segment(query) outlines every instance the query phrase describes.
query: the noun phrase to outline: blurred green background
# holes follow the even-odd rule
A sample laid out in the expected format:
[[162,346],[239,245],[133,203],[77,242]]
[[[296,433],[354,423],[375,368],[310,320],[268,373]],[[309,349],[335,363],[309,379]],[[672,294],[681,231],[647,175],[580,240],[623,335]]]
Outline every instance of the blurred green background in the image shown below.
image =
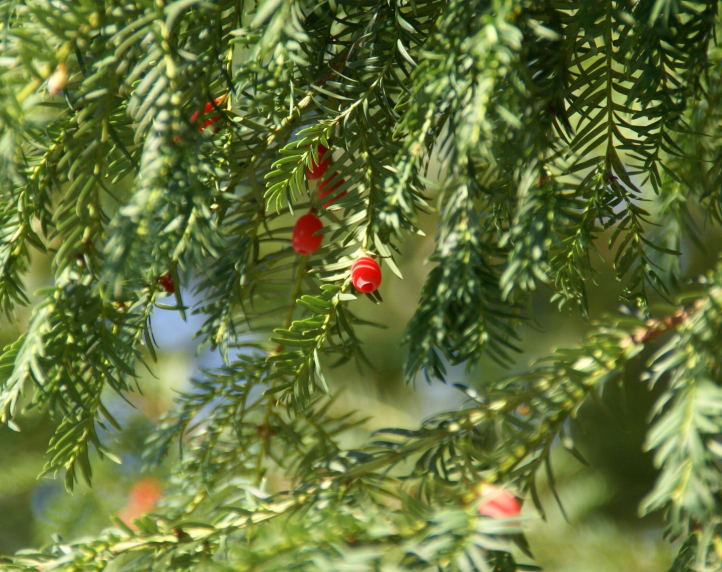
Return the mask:
[[[638,503],[650,489],[655,476],[651,456],[642,452],[648,411],[656,396],[638,378],[639,371],[629,370],[623,384],[609,388],[603,397],[606,410],[593,402],[586,405],[572,428],[579,448],[590,464],[587,468],[558,448],[554,457],[559,492],[569,520],[565,521],[549,492],[544,496],[548,520],[541,520],[529,502],[524,513],[532,517],[525,526],[538,564],[551,571],[641,572],[666,570],[673,550],[662,538],[662,522],[659,514],[641,520],[637,516]],[[114,414],[128,430],[123,433],[104,436],[122,460],[122,465],[94,460],[94,488],[79,487],[72,496],[65,493],[61,479],[37,478],[44,465],[44,450],[54,426],[46,414],[28,414],[20,420],[21,433],[0,427],[0,554],[46,543],[54,533],[68,539],[90,534],[110,524],[109,517],[126,508],[130,491],[141,476],[141,449],[143,440],[159,416],[171,406],[175,391],[187,389],[188,380],[201,368],[220,364],[219,356],[208,351],[198,356],[192,335],[199,325],[199,318],[190,316],[186,324],[174,312],[157,310],[152,324],[160,349],[152,375],[143,371],[140,382],[144,394],[131,396],[132,407],[112,395],[106,396]],[[430,217],[422,222],[427,236],[408,239],[401,261],[402,282],[386,272],[381,290],[385,302],[377,307],[362,297],[354,308],[362,317],[387,324],[387,330],[368,329],[364,332],[366,353],[376,369],[359,372],[352,364],[330,371],[328,376],[335,389],[345,388],[338,405],[372,417],[365,432],[384,426],[416,427],[425,416],[460,404],[462,396],[449,385],[418,383],[416,389],[404,386],[402,374],[405,352],[398,341],[414,309],[428,267],[423,262],[433,249],[434,219]],[[555,349],[576,344],[589,326],[574,311],[560,310],[547,302],[551,292],[543,290],[536,294],[528,311],[533,320],[521,330],[525,352],[511,371],[524,369],[530,361]],[[590,284],[592,318],[616,311],[620,288],[607,262],[599,261],[596,284]],[[720,235],[707,233],[707,253],[690,247],[685,253],[684,275],[693,277],[715,262]],[[506,373],[494,364],[484,360],[471,374],[461,368],[451,369],[449,380],[479,386]],[[29,292],[51,283],[50,258],[36,254],[29,280]],[[27,325],[28,309],[20,311],[18,323],[0,322],[0,344],[13,341]],[[193,295],[184,289],[184,300],[193,302]]]

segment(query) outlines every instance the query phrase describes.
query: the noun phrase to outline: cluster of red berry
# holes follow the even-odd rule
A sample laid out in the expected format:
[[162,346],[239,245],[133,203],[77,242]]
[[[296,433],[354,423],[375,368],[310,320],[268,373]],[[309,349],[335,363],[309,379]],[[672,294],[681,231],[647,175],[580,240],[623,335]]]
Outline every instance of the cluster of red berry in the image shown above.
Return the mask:
[[[291,244],[294,250],[300,255],[310,255],[320,247],[323,239],[322,235],[316,234],[324,227],[321,221],[314,212],[309,212],[298,219],[293,228]],[[305,168],[308,181],[318,180],[317,190],[319,202],[328,195],[334,193],[345,181],[336,171],[329,176],[325,176],[331,161],[331,154],[328,148],[321,144],[317,149],[318,162],[313,158],[311,167]],[[373,258],[363,256],[354,262],[351,272],[353,285],[359,291],[363,293],[370,293],[378,289],[382,279],[380,267]],[[224,95],[206,104],[204,110],[204,115],[208,115],[226,99]],[[199,127],[200,132],[211,126],[220,120],[222,116],[210,115]],[[322,208],[327,208],[347,192],[343,191],[337,196],[322,203]],[[169,289],[163,281],[163,276],[159,281],[166,292],[172,292],[172,280]],[[201,114],[198,110],[191,118],[191,122],[195,123]]]
[[[322,235],[317,234],[323,227],[322,221],[311,211],[297,220],[292,233],[292,248],[301,255],[309,255],[319,248],[323,239]],[[311,167],[306,167],[306,174],[309,181],[321,179],[317,188],[319,200],[323,200],[327,195],[332,193],[346,181],[339,177],[337,172],[325,177],[331,158],[328,148],[320,144],[317,149],[318,164],[313,158]],[[378,289],[382,279],[380,267],[375,260],[367,256],[363,256],[356,260],[352,266],[351,272],[352,282],[355,288],[362,293],[371,293]],[[337,196],[323,203],[321,207],[326,208],[347,192],[344,191]]]
[[[300,255],[310,255],[319,248],[324,237],[316,233],[323,228],[322,221],[311,211],[298,219],[294,225],[291,242],[294,250]],[[346,181],[335,172],[326,178],[326,172],[331,161],[331,155],[328,148],[320,144],[317,149],[318,163],[312,159],[312,166],[305,169],[308,181],[320,180],[317,187],[318,197],[322,201],[326,196],[332,193]],[[373,258],[366,256],[361,256],[353,264],[351,270],[352,283],[358,292],[371,293],[378,289],[382,279],[381,271],[378,264]],[[198,128],[201,132],[223,119],[220,115],[208,115],[226,99],[225,94],[207,103],[204,108],[204,115],[208,116]],[[167,273],[157,278],[157,283],[164,292],[172,294],[175,290],[171,275]],[[346,194],[345,190],[337,196],[330,199],[321,205],[325,209]],[[200,111],[196,111],[191,117],[191,122],[195,123],[200,116]]]

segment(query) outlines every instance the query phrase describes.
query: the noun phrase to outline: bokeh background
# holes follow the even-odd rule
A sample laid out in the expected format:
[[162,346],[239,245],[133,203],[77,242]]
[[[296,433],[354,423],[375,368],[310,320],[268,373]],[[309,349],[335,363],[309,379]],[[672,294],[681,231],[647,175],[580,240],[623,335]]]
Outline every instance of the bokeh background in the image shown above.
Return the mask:
[[[141,496],[152,505],[155,489],[163,483],[167,466],[150,475],[142,474],[141,445],[159,417],[171,407],[176,392],[188,389],[188,381],[203,369],[221,364],[219,354],[208,351],[199,353],[193,336],[202,319],[190,313],[185,323],[175,311],[157,310],[151,323],[160,348],[151,372],[141,371],[140,385],[144,393],[130,396],[131,405],[110,394],[105,397],[112,414],[126,427],[123,433],[104,436],[123,463],[94,460],[94,488],[80,486],[72,496],[65,492],[61,478],[38,477],[44,466],[44,451],[55,425],[44,412],[30,412],[20,419],[21,432],[0,427],[0,552],[6,553],[47,543],[54,534],[68,540],[90,534],[110,525],[110,515],[126,515]],[[586,467],[558,447],[553,456],[559,494],[567,516],[566,520],[548,491],[543,495],[547,520],[540,519],[529,502],[524,511],[530,518],[525,527],[538,564],[551,571],[617,572],[659,572],[669,566],[673,550],[662,538],[663,526],[660,514],[638,519],[638,504],[652,486],[655,475],[651,456],[642,450],[649,409],[657,396],[639,379],[639,370],[629,369],[622,385],[609,387],[603,397],[604,406],[589,402],[572,428],[578,447],[590,464]],[[330,370],[327,376],[335,392],[343,389],[338,407],[357,410],[372,419],[352,438],[360,440],[382,426],[416,427],[429,414],[458,406],[462,396],[449,385],[419,381],[415,388],[404,385],[402,371],[406,350],[398,343],[416,305],[428,267],[424,261],[432,251],[435,220],[431,215],[421,222],[427,236],[415,236],[406,241],[399,265],[405,277],[402,282],[386,271],[381,290],[384,302],[376,306],[362,296],[354,308],[363,318],[383,323],[388,328],[363,331],[366,352],[374,367],[359,372],[353,364]],[[526,368],[531,361],[560,347],[576,345],[590,325],[575,312],[549,304],[550,291],[543,289],[536,293],[528,310],[531,321],[521,329],[523,353],[509,371],[485,359],[471,372],[452,367],[448,380],[479,386],[492,379]],[[619,284],[615,279],[609,260],[595,260],[598,273],[594,284],[589,283],[591,318],[618,311]],[[715,263],[721,235],[709,229],[704,236],[705,250],[686,244],[683,259],[683,277],[692,278]],[[28,280],[29,292],[52,282],[50,256],[36,253]],[[0,345],[9,344],[26,328],[31,308],[19,310],[17,323],[0,322]],[[191,283],[181,291],[187,305],[196,302]],[[608,237],[601,236],[599,246],[603,256]]]

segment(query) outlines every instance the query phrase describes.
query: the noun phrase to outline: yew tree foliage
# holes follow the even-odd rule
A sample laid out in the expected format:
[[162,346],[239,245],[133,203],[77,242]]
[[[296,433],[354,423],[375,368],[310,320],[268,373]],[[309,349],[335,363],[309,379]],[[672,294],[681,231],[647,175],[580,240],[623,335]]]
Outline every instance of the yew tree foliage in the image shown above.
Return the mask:
[[[91,453],[113,457],[109,433],[123,430],[103,404],[109,393],[137,392],[137,373],[155,359],[150,319],[156,307],[202,315],[201,347],[219,348],[225,366],[201,374],[149,438],[144,455],[152,465],[183,444],[165,503],[131,529],[119,522],[92,538],[4,557],[2,570],[201,569],[503,571],[526,569],[515,556],[525,545],[518,522],[478,517],[479,484],[496,481],[542,509],[535,484],[541,470],[554,482],[548,453],[555,441],[578,455],[568,428],[582,404],[616,381],[647,346],[656,348],[642,381],[664,388],[647,433],[660,475],[640,511],[664,510],[671,539],[683,539],[673,571],[720,570],[722,534],[722,268],[711,269],[680,294],[680,246],[698,239],[700,226],[722,223],[722,56],[714,41],[719,25],[719,2],[664,0],[237,0],[0,0],[0,306],[9,321],[30,300],[25,284],[32,249],[51,255],[55,285],[37,292],[28,330],[0,356],[0,419],[18,429],[23,407],[48,409],[58,425],[47,452],[46,473],[63,475],[68,489],[92,476]],[[588,316],[587,292],[601,248],[624,286],[622,300],[638,311],[601,319],[577,347],[557,351],[519,375],[459,388],[469,398],[461,410],[436,414],[416,430],[386,429],[358,449],[344,450],[338,437],[364,417],[337,411],[323,371],[348,359],[364,364],[357,305],[368,303],[351,285],[350,267],[360,255],[378,259],[387,282],[395,279],[401,244],[417,229],[421,213],[436,213],[438,224],[428,277],[405,336],[408,380],[448,381],[447,365],[474,364],[485,355],[508,365],[523,346],[516,327],[530,316],[529,298],[535,290]],[[314,207],[324,222],[324,246],[307,258],[290,249],[291,221]],[[337,199],[326,209],[305,177],[321,143],[334,151],[329,171],[344,181],[324,200]],[[270,490],[266,475],[283,475],[288,490]],[[157,283],[170,272],[175,295],[167,298]],[[195,289],[198,305],[185,306],[180,287]],[[647,306],[650,298],[665,301],[661,313]],[[209,115],[221,120],[199,130]]]

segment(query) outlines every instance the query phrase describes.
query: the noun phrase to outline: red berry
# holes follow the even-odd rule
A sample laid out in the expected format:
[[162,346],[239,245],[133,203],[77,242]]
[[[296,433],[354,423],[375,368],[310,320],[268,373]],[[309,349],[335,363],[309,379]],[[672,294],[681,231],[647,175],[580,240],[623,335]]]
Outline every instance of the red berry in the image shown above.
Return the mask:
[[351,270],[352,281],[355,289],[363,293],[370,293],[377,290],[382,280],[382,276],[380,268],[377,262],[373,259],[369,257],[361,257],[353,263]]
[[[204,116],[210,113],[225,100],[226,94],[220,97],[215,99],[214,102],[209,102],[205,104],[204,111]],[[199,127],[199,131],[203,132],[205,128],[210,126],[222,119],[222,117],[218,115],[207,118]],[[191,122],[195,123],[199,116],[201,112],[197,111],[191,116]]]
[[[327,195],[334,191],[346,181],[343,179],[341,179],[328,190],[326,188],[330,182],[338,173],[334,173],[333,175],[319,183],[318,188],[318,193],[319,199],[323,199]],[[325,209],[339,198],[345,195],[348,191],[344,191],[337,196],[326,202],[322,205]]]
[[161,498],[163,489],[162,482],[154,478],[150,477],[141,479],[134,484],[129,493],[127,503],[117,514],[117,515],[125,524],[134,529],[137,527],[132,523],[151,509]]
[[495,518],[509,518],[519,515],[521,511],[521,507],[519,501],[513,494],[506,490],[497,486],[489,484],[484,484],[481,489],[482,500],[478,508],[478,514]]
[[159,501],[162,495],[163,486],[161,481],[152,477],[147,477],[138,480],[132,487],[128,496],[128,504],[140,508],[144,511],[149,509]]
[[317,150],[318,160],[321,162],[317,164],[315,160],[312,157],[312,168],[306,167],[307,180],[316,180],[321,178],[325,173],[331,161],[331,155],[323,144],[319,144]]
[[322,222],[312,213],[308,213],[297,220],[293,229],[292,236],[292,247],[298,253],[304,255],[309,255],[319,248],[323,239],[323,235],[315,235],[316,232],[323,228]]
[[174,293],[174,286],[172,276],[169,274],[165,274],[158,278],[157,282],[166,293]]

